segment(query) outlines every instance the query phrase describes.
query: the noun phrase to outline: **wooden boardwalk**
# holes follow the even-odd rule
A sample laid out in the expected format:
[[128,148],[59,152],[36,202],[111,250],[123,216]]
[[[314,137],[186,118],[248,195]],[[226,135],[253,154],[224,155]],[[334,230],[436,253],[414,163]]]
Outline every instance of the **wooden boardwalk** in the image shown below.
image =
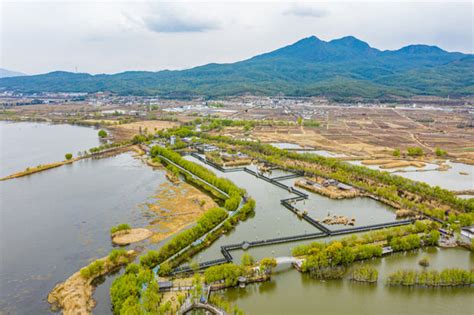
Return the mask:
[[[371,225],[355,227],[337,230],[331,230],[322,224],[302,212],[292,205],[294,202],[305,200],[310,196],[292,187],[278,181],[281,180],[299,177],[305,174],[293,172],[290,174],[281,176],[274,178],[270,178],[264,175],[254,171],[246,167],[224,168],[195,153],[191,153],[191,156],[217,169],[222,172],[232,172],[243,171],[256,177],[288,191],[297,196],[281,200],[281,204],[286,208],[299,216],[313,226],[317,228],[319,232],[275,238],[271,239],[256,241],[243,241],[242,243],[225,245],[221,247],[221,251],[223,258],[200,263],[198,269],[203,269],[220,264],[232,262],[233,258],[230,252],[234,250],[238,250],[247,249],[253,247],[258,247],[314,239],[322,238],[331,236],[348,234],[376,230],[385,228],[405,225],[413,223],[414,219],[396,221]],[[173,270],[172,274],[187,273],[193,270],[189,267],[178,267]]]

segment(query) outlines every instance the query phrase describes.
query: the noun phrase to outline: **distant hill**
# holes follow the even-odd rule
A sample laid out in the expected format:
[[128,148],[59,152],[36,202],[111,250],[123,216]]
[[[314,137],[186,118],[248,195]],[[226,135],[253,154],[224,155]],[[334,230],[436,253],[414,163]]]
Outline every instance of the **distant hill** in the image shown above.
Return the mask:
[[121,94],[150,95],[158,95],[172,97],[180,97],[196,95],[212,96],[238,95],[243,94],[305,96],[352,97],[379,98],[384,97],[422,95],[455,96],[474,95],[474,55],[446,51],[436,46],[412,45],[391,51],[381,51],[354,37],[350,36],[325,42],[313,36],[301,40],[291,45],[239,62],[227,64],[209,64],[182,71],[161,71],[157,72],[131,71],[109,75],[94,75],[65,72],[56,72],[40,75],[0,79],[0,88],[25,92],[39,92],[44,91],[61,92],[86,92],[109,91]]
[[15,77],[19,76],[23,76],[26,74],[19,72],[17,72],[1,68],[0,69],[0,78]]

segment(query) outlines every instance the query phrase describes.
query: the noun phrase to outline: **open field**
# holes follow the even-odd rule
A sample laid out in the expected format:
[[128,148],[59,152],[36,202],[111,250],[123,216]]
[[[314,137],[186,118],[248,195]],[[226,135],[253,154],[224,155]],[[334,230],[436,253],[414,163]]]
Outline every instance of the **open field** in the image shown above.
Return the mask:
[[[257,126],[246,136],[266,142],[285,142],[294,143],[304,147],[309,147],[363,157],[382,157],[391,155],[394,149],[400,149],[403,153],[409,147],[420,147],[428,154],[433,155],[437,147],[447,151],[450,157],[474,160],[474,151],[472,147],[474,142],[474,130],[469,127],[474,115],[466,109],[446,109],[388,108],[378,107],[308,106],[306,107],[288,107],[286,114],[286,120],[296,121],[294,117],[304,114],[321,123],[319,127],[281,126]],[[285,120],[281,113],[274,110],[251,109],[245,113],[246,119],[274,119]],[[245,137],[243,128],[227,128],[223,133],[235,137]]]
[[[472,100],[464,100],[464,105],[455,102],[447,103],[440,100],[412,100],[409,106],[404,103],[387,105],[365,104],[359,106],[333,103],[317,98],[287,99],[276,99],[252,97],[237,97],[216,101],[207,101],[205,106],[201,100],[160,100],[160,104],[152,109],[139,103],[131,105],[107,105],[95,106],[80,102],[67,104],[16,106],[8,109],[8,115],[0,113],[0,118],[18,117],[26,119],[42,119],[48,121],[75,122],[98,125],[110,129],[116,140],[129,139],[141,131],[150,133],[205,117],[261,121],[268,121],[269,125],[258,125],[248,132],[241,127],[228,127],[215,133],[236,137],[258,139],[264,142],[287,142],[329,151],[343,153],[360,158],[385,158],[391,155],[394,149],[400,149],[404,153],[408,147],[420,147],[429,156],[433,157],[437,147],[447,151],[449,158],[468,163],[474,163],[474,138]],[[295,124],[299,116],[306,120],[310,119],[319,123],[320,127],[302,127]],[[292,126],[270,125],[270,121],[290,122]],[[114,111],[126,112],[126,114],[114,115]],[[412,103],[418,103],[423,105],[416,106]]]
[[178,125],[178,123],[174,122],[154,120],[146,120],[144,121],[140,121],[108,127],[108,128],[112,133],[115,139],[119,141],[132,139],[131,138],[135,135],[139,134],[141,132],[145,134],[151,133],[155,133],[160,130],[174,127]]

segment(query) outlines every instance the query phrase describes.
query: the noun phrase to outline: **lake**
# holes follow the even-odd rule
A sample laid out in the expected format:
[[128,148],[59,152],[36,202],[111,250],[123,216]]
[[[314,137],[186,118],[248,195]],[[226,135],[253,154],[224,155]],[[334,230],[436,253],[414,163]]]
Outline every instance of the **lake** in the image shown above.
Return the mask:
[[53,124],[26,122],[10,122],[0,121],[0,178],[23,170],[28,167],[32,167],[42,164],[55,162],[64,160],[65,153],[72,153],[75,157],[79,151],[87,150],[100,144],[96,129],[84,127],[60,124],[61,125]]
[[[146,226],[153,213],[143,213],[148,208],[140,206],[156,194],[158,186],[166,180],[163,171],[154,171],[129,154],[122,154],[114,157],[103,159],[88,159],[25,177],[0,182],[0,260],[0,310],[14,314],[46,314],[50,312],[46,297],[55,284],[64,280],[94,259],[107,255],[112,248],[109,233],[111,227],[120,223],[128,223],[133,226]],[[36,148],[28,148],[28,152],[39,152],[43,142],[52,134],[48,127],[57,130],[68,130],[69,134],[91,133],[89,142],[83,141],[84,149],[98,144],[96,130],[73,126],[63,129],[64,126],[48,125],[44,128],[31,126],[21,123],[23,128],[36,131],[29,136],[28,143]],[[67,151],[58,147],[48,154],[41,154],[41,157],[31,156],[29,160],[48,162],[46,156],[61,158],[62,152]],[[2,138],[7,138],[10,134],[4,134]],[[15,146],[22,147],[19,142]]]

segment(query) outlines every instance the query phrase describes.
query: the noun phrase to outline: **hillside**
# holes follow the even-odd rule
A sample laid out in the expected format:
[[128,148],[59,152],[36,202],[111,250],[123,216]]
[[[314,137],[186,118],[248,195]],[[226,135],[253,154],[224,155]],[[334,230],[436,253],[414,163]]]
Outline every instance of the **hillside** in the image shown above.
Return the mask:
[[94,75],[63,72],[52,72],[47,74],[0,79],[0,88],[24,92],[87,92],[108,91],[124,94],[158,95],[173,97],[196,95],[212,96],[237,95],[246,93],[268,95],[282,94],[296,96],[323,95],[333,97],[377,97],[423,95],[454,96],[472,95],[474,88],[474,56],[460,53],[447,52],[435,46],[419,45],[410,45],[394,51],[381,51],[354,37],[350,36],[330,41],[323,41],[313,36],[301,40],[291,45],[239,62],[228,64],[211,64],[180,71],[164,71],[156,72],[130,71],[109,75],[104,74]]
[[9,69],[0,68],[0,78],[14,77],[18,76],[22,76],[26,75],[24,73],[8,70]]

